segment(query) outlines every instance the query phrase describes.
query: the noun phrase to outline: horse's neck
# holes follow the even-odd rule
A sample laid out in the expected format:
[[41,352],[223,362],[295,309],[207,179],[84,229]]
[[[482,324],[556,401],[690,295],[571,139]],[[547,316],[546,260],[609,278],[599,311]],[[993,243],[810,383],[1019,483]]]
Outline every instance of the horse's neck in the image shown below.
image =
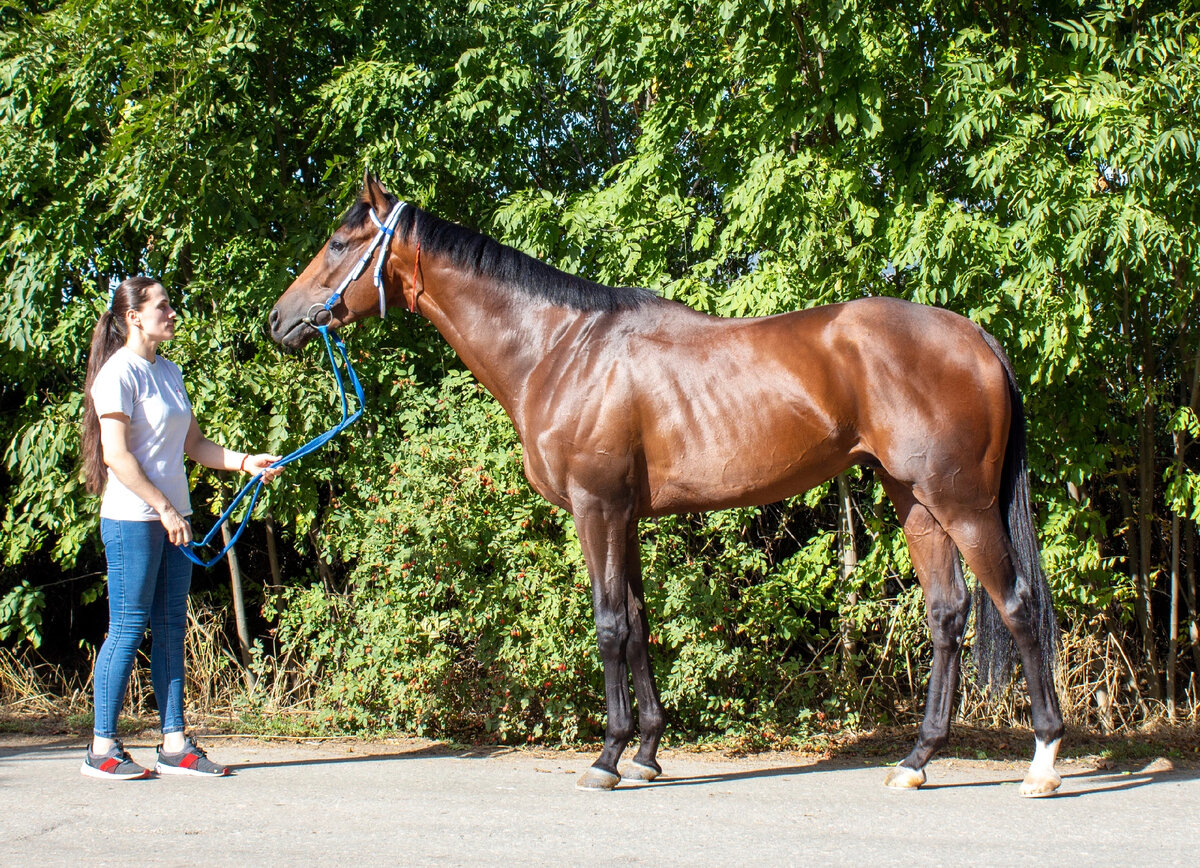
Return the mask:
[[536,302],[518,291],[497,285],[487,277],[469,276],[453,270],[430,269],[431,281],[424,286],[418,302],[420,312],[431,321],[476,377],[497,399],[520,428],[519,407],[531,372],[545,358],[562,326],[563,319],[574,318],[573,312]]

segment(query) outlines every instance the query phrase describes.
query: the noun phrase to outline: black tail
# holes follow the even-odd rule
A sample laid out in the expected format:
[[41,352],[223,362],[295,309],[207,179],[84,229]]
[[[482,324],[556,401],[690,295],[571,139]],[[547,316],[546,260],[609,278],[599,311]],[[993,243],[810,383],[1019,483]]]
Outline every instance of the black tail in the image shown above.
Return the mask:
[[[1012,412],[1000,493],[1002,513],[1008,533],[1016,576],[1016,593],[1028,601],[1042,655],[1040,663],[1043,675],[1052,678],[1058,647],[1058,627],[1050,591],[1041,567],[1040,552],[1032,510],[1026,451],[1026,425],[1022,400],[1010,360],[994,338],[981,330],[983,337],[1003,365],[1008,381]],[[1004,687],[1010,682],[1017,653],[1015,643],[988,594],[976,584],[974,606],[976,614],[974,653],[978,676],[987,688]]]

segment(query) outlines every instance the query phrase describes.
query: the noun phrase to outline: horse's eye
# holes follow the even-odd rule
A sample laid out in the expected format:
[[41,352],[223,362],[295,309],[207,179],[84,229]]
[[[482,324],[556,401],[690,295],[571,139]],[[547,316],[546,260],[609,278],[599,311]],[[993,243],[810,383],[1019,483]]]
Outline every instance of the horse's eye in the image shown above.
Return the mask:
[[332,252],[337,253],[341,253],[345,248],[345,243],[335,239],[330,241],[329,245]]

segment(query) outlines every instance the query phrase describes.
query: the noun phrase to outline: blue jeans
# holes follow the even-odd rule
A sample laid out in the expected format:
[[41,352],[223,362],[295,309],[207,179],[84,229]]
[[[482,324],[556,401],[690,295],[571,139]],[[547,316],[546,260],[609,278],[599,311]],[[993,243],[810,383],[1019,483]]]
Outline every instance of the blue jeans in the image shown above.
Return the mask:
[[151,673],[163,734],[183,731],[184,656],[187,604],[193,564],[168,538],[164,527],[158,521],[123,521],[101,518],[101,532],[108,565],[109,631],[96,659],[94,675],[95,736],[117,738],[117,720],[123,706],[136,655],[149,623],[152,638]]

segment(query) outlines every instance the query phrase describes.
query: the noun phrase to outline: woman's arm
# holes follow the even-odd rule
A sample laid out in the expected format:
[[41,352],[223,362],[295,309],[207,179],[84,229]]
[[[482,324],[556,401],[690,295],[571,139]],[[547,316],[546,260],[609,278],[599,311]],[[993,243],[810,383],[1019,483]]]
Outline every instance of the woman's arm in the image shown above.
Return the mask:
[[109,467],[120,482],[157,512],[171,542],[177,545],[184,545],[192,540],[191,524],[178,512],[168,499],[150,480],[128,446],[129,417],[123,414],[115,413],[100,417],[100,434],[104,463]]
[[279,458],[266,453],[252,454],[234,451],[215,443],[204,436],[193,413],[184,446],[185,452],[191,459],[204,466],[219,470],[238,470],[254,474],[261,473],[268,482],[280,473],[281,469],[270,470],[269,466]]

